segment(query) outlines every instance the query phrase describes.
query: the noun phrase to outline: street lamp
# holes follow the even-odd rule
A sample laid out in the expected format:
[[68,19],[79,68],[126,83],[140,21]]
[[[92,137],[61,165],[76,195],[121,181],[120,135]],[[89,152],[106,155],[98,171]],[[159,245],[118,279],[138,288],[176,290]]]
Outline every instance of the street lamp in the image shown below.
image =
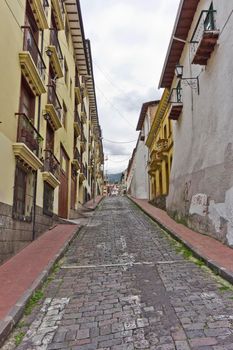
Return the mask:
[[180,81],[184,82],[184,85],[188,86],[192,89],[197,91],[197,92],[199,96],[199,79],[198,77],[194,78],[193,77],[189,78],[183,78],[183,68],[184,68],[181,64],[177,63],[175,67],[175,74],[178,79],[180,79]]
[[179,64],[176,64],[175,69],[175,73],[177,78],[182,78],[183,74],[183,66]]

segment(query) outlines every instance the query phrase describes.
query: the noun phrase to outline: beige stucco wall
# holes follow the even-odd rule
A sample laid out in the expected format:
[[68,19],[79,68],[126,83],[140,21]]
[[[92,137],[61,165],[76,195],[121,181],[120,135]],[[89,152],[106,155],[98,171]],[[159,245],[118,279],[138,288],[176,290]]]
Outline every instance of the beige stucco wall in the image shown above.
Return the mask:
[[14,115],[18,111],[19,103],[19,97],[21,77],[21,73],[18,54],[22,48],[22,42],[23,34],[19,25],[23,25],[24,21],[24,13],[18,1],[10,0],[9,5],[14,13],[18,13],[19,14],[17,19],[19,23],[11,16],[9,14],[9,10],[5,2],[2,2],[1,7],[1,18],[0,23],[1,43],[0,66],[1,85],[0,102],[1,107],[0,120],[0,187],[0,202],[3,202],[12,205],[13,201],[14,171],[15,171],[15,159],[12,150],[12,142],[16,141],[17,126],[18,118]]

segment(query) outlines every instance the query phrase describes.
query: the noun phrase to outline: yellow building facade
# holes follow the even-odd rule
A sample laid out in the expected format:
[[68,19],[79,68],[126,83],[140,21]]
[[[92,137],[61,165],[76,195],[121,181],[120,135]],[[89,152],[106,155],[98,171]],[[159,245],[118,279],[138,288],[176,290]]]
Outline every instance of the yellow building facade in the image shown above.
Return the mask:
[[59,0],[9,0],[0,4],[0,27],[1,35],[0,48],[1,52],[0,61],[1,90],[0,95],[1,110],[0,115],[0,261],[3,261],[23,247],[53,224],[58,217],[67,218],[76,218],[78,208],[88,200],[101,193],[103,180],[102,174],[103,150],[97,109],[90,43],[85,37],[79,1],[66,2]]
[[165,204],[165,198],[169,191],[169,183],[170,173],[172,162],[173,149],[172,126],[171,121],[168,117],[169,107],[169,98],[170,94],[168,89],[165,89],[159,104],[149,133],[146,142],[146,144],[149,150],[149,168],[148,172],[150,177],[150,200],[164,208]]

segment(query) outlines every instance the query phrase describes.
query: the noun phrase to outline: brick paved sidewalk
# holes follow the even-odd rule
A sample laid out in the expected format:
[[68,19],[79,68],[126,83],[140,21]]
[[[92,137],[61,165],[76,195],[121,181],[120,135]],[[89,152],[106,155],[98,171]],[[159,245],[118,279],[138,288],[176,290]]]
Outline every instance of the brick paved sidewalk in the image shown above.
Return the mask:
[[1,266],[0,267],[0,338],[7,334],[14,324],[22,314],[25,303],[35,289],[45,279],[53,265],[66,247],[71,241],[78,229],[78,225],[57,225],[56,227],[46,232],[33,242],[31,243]]
[[233,249],[228,247],[222,243],[213,238],[206,235],[201,234],[192,230],[181,224],[179,224],[175,221],[164,211],[149,204],[147,200],[143,199],[137,199],[132,197],[128,197],[136,204],[146,213],[153,219],[167,230],[177,239],[182,242],[195,253],[198,257],[203,259],[207,264],[207,265],[215,270],[217,270],[219,274],[233,284]]

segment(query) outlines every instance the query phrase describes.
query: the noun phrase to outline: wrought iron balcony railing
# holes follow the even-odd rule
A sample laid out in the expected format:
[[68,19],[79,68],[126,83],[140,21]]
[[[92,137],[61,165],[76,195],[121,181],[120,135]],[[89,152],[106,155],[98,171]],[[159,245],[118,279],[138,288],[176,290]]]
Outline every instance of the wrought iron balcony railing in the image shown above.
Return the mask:
[[23,49],[24,51],[28,51],[30,53],[33,60],[38,70],[40,76],[43,81],[45,80],[45,71],[46,67],[44,62],[36,40],[30,27],[28,26],[24,26],[20,27],[24,30],[24,42]]
[[181,89],[180,84],[180,82],[177,87],[172,89],[169,98],[169,103],[171,104],[169,112],[169,119],[178,120],[180,115],[183,108],[182,87]]
[[81,166],[81,155],[77,147],[75,147],[74,150],[74,159],[78,161]]
[[59,99],[57,95],[56,90],[54,85],[47,85],[48,89],[48,103],[53,105],[57,113],[59,119],[61,122],[62,114],[62,107],[60,103]]
[[80,172],[84,174],[85,178],[87,178],[87,166],[86,166],[83,164],[81,164]]
[[216,26],[216,10],[213,10],[212,5],[209,10],[203,10],[201,13],[191,39],[191,62],[195,64],[205,64],[210,56],[211,52],[212,52],[217,41],[219,35],[219,31]]
[[182,93],[182,89],[181,87],[177,87],[172,89],[169,97],[169,102],[172,103],[183,103]]
[[81,136],[80,141],[86,143],[87,142],[84,132],[84,130],[82,122],[81,123]]
[[17,142],[19,142],[23,143],[38,157],[40,157],[40,144],[43,140],[43,139],[37,130],[34,126],[31,120],[23,113],[15,113],[18,117],[18,125]]
[[77,110],[75,110],[74,118],[74,122],[78,123],[80,130],[82,130],[82,126],[79,114]]
[[50,44],[55,47],[57,51],[58,57],[60,61],[61,66],[63,67],[63,56],[62,52],[58,38],[58,33],[56,29],[52,28],[49,30],[51,31],[50,36]]
[[81,88],[79,77],[77,73],[76,72],[75,81],[75,86]]
[[52,173],[58,180],[60,176],[60,163],[51,150],[47,149],[45,149],[44,152],[44,171],[45,171]]

